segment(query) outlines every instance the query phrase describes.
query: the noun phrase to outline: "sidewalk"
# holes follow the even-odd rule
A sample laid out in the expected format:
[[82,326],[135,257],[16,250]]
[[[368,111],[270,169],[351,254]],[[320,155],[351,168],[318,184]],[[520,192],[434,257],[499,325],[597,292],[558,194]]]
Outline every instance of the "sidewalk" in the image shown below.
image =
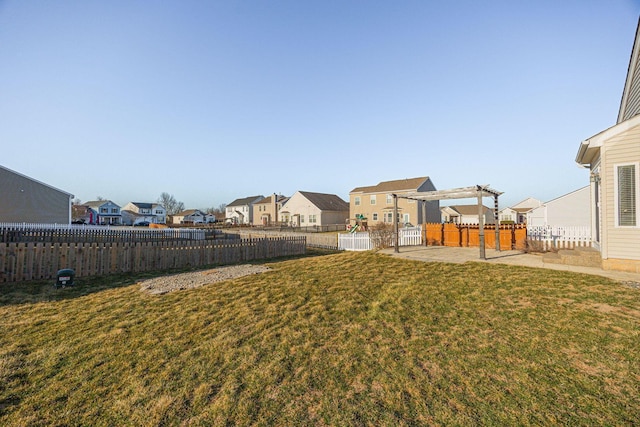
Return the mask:
[[568,271],[587,274],[604,276],[619,281],[630,281],[640,283],[640,273],[634,273],[605,270],[598,268],[546,263],[542,262],[542,256],[538,254],[531,254],[515,250],[496,251],[488,248],[485,253],[486,260],[480,259],[480,248],[433,246],[407,246],[399,248],[399,253],[395,253],[394,248],[382,249],[380,253],[407,259],[429,262],[437,262],[458,263],[473,262],[494,263]]

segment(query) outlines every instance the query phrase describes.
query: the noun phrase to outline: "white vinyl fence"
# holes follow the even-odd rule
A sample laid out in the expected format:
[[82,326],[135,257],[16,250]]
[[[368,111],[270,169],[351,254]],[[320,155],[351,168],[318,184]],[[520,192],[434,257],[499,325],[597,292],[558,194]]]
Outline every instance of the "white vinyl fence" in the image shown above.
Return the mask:
[[553,249],[559,249],[591,246],[591,228],[587,226],[527,226],[527,239],[536,242],[540,242],[544,250]]
[[373,248],[372,242],[369,235],[369,232],[356,232],[352,233],[342,233],[338,235],[338,249],[342,250],[357,251],[362,251],[369,250]]
[[[338,249],[352,251],[364,251],[373,249],[374,245],[368,232],[355,232],[353,233],[343,233],[338,235]],[[420,226],[404,228],[399,229],[399,246],[414,246],[422,244],[422,227]]]

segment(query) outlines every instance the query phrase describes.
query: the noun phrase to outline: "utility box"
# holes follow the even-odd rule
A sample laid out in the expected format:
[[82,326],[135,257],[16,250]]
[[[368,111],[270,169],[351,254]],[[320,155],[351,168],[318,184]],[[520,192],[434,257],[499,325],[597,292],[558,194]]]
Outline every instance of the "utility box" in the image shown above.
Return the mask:
[[55,286],[56,288],[74,285],[75,271],[72,269],[62,269],[57,272],[57,277]]

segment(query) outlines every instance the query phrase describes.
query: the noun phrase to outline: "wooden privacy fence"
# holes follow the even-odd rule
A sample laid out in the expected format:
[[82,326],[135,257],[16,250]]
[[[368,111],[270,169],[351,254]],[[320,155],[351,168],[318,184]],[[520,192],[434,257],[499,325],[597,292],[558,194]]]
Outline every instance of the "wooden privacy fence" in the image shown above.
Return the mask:
[[329,249],[338,249],[338,239],[336,233],[300,233],[288,231],[269,230],[249,228],[246,229],[240,228],[236,230],[225,230],[225,233],[232,235],[234,234],[243,238],[265,237],[269,236],[276,237],[281,237],[304,236],[308,247],[313,247]]
[[0,223],[0,242],[46,242],[69,243],[92,243],[153,241],[176,240],[202,240],[213,235],[213,230],[207,231],[200,229],[151,228],[92,226],[76,225],[40,224]]
[[281,237],[277,238],[245,239],[210,241],[182,241],[122,243],[0,243],[0,282],[16,282],[33,280],[54,279],[58,270],[65,268],[75,269],[76,277],[83,277],[121,273],[169,270],[182,268],[239,263],[285,256],[301,255],[306,252],[306,237]]
[[[479,226],[471,224],[469,225],[449,223],[432,223],[427,225],[424,229],[426,245],[461,247],[480,247],[479,230]],[[517,249],[522,250],[526,249],[527,232],[526,225],[518,224],[512,224],[510,225],[500,225],[499,230],[500,246],[501,250]],[[496,248],[496,240],[495,225],[484,225],[485,248]]]

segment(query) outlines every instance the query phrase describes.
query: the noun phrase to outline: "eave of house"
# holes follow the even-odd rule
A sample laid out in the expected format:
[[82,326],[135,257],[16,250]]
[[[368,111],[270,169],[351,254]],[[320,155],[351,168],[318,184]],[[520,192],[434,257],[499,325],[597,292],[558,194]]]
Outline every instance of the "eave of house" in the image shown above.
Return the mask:
[[601,147],[610,139],[636,126],[640,125],[640,115],[637,115],[625,121],[611,127],[585,140],[581,143],[575,160],[578,165],[585,167],[588,167],[598,158]]

